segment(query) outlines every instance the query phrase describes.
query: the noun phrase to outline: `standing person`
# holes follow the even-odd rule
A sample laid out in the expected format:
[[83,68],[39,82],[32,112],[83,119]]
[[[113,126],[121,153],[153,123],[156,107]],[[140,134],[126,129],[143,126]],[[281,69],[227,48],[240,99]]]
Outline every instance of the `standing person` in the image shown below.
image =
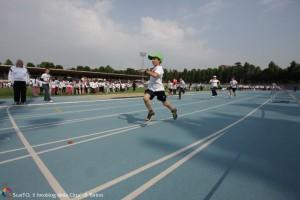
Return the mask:
[[173,91],[172,87],[172,83],[171,80],[169,80],[167,85],[168,89],[168,95],[172,95],[172,89]]
[[230,88],[228,89],[230,89],[229,93],[230,91],[230,96],[236,96],[236,90],[238,86],[238,82],[236,81],[234,77],[232,77],[230,83]]
[[213,77],[209,82],[211,85],[212,96],[214,97],[218,95],[216,90],[217,90],[220,84],[220,81],[218,80],[216,75],[213,76]]
[[35,97],[39,96],[40,91],[39,82],[38,78],[35,78],[32,83],[32,95]]
[[50,73],[50,70],[49,69],[45,69],[45,73],[42,74],[41,79],[43,81],[42,83],[44,94],[44,101],[52,103],[53,101],[50,96],[50,77],[51,77],[49,73]]
[[13,84],[14,96],[14,104],[16,105],[25,104],[26,102],[26,96],[27,84],[29,84],[29,76],[27,68],[24,65],[22,60],[20,58],[18,61],[17,59],[16,65],[11,67],[9,71],[8,77],[9,81]]
[[155,53],[148,55],[148,59],[152,61],[153,66],[150,70],[146,69],[144,73],[150,76],[149,84],[148,85],[148,89],[145,91],[143,100],[148,110],[148,114],[146,118],[146,121],[150,121],[155,114],[152,108],[151,104],[151,100],[156,96],[158,100],[162,102],[162,104],[170,110],[175,121],[177,118],[177,109],[174,107],[172,105],[168,100],[167,102],[167,97],[164,90],[164,86],[162,82],[163,75],[164,71],[162,66],[161,65],[161,64],[163,60],[163,55],[159,53]]
[[174,78],[172,83],[173,95],[176,95],[177,87],[177,79]]
[[136,81],[134,80],[132,84],[133,90],[134,92],[136,89]]
[[186,86],[185,81],[181,78],[180,77],[179,84],[179,99],[181,99],[181,93],[185,94],[185,90]]

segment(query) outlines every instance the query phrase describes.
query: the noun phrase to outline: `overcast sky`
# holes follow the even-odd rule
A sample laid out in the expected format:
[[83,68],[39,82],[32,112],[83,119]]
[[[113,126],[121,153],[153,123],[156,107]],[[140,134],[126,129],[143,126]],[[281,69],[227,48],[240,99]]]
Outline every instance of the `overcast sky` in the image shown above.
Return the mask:
[[[47,61],[62,65],[68,68],[80,65],[87,65],[93,67],[109,65],[117,69],[129,67],[138,68],[142,66],[142,59],[138,54],[142,51],[148,52],[161,51],[165,57],[164,66],[170,68],[204,68],[217,66],[223,64],[232,64],[238,61],[243,63],[247,61],[265,68],[271,60],[284,68],[293,60],[300,62],[300,0],[153,0],[149,1],[141,0],[0,0],[0,62],[4,62],[8,58],[14,61],[18,58],[38,64],[43,61]],[[151,65],[147,60],[146,64]]]

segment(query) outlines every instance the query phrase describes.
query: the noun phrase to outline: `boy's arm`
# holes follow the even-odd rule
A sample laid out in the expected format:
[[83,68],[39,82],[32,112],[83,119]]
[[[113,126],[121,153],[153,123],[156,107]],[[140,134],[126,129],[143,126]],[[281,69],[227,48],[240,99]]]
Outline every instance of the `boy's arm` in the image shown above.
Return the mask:
[[146,70],[145,73],[155,78],[159,77],[160,75],[160,74],[154,71],[148,70]]
[[144,75],[149,75],[155,78],[159,77],[160,75],[160,74],[152,70],[155,68],[151,68],[149,69],[142,69],[138,71],[143,72],[146,74]]

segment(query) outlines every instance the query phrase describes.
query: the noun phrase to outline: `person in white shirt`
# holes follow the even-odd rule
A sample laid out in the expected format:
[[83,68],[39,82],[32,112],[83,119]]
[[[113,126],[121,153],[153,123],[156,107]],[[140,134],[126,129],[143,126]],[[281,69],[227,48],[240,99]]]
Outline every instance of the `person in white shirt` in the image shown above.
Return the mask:
[[39,84],[39,80],[36,78],[37,79],[33,79],[32,84],[32,93],[34,97],[40,96],[39,95],[40,90],[39,92],[40,89]]
[[49,89],[50,85],[49,86],[50,82],[50,77],[51,77],[49,73],[50,73],[50,70],[49,69],[45,69],[45,73],[42,74],[41,78],[43,87],[44,95],[44,101],[50,102],[54,102],[53,101],[50,96],[50,87]]
[[171,81],[172,80],[169,80],[167,85],[168,89],[168,95],[172,95],[172,89],[173,91],[172,85],[173,85]]
[[218,95],[216,90],[217,90],[220,84],[220,82],[217,78],[215,74],[213,77],[209,82],[211,84],[211,88],[212,94],[213,97]]
[[230,83],[230,89],[229,87],[230,91],[230,96],[236,96],[236,90],[238,86],[238,82],[236,81],[234,77],[232,77]]
[[22,60],[18,59],[15,66],[11,66],[10,71],[9,69],[8,80],[13,84],[14,94],[14,103],[15,105],[24,104],[26,103],[26,99],[27,83],[28,85],[30,80],[29,77],[28,71],[27,69],[24,65]]
[[163,74],[164,73],[163,69],[161,65],[163,58],[162,54],[158,53],[153,53],[148,56],[148,59],[151,60],[154,67],[149,70],[148,69],[144,70],[145,74],[150,75],[150,79],[149,81],[148,88],[145,92],[143,100],[148,110],[148,114],[146,118],[146,121],[150,121],[155,114],[152,108],[151,104],[151,100],[156,96],[158,100],[162,102],[164,106],[168,108],[171,112],[173,116],[173,119],[176,120],[177,118],[177,109],[171,105],[171,104],[168,100],[167,102],[167,97],[164,90],[164,86],[162,82]]
[[185,94],[185,91],[186,85],[183,79],[181,78],[180,77],[179,84],[179,99],[181,99],[181,93]]

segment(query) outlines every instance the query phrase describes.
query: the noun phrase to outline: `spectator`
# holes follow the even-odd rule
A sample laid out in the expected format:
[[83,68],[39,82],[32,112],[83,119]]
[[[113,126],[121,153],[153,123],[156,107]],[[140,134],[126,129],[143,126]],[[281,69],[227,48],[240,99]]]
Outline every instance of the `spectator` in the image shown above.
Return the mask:
[[53,101],[50,96],[50,77],[51,77],[49,73],[51,72],[49,71],[51,70],[47,69],[46,68],[45,73],[43,73],[41,77],[43,89],[44,91],[44,101],[50,102],[54,102]]
[[26,103],[26,96],[27,84],[29,84],[29,75],[27,69],[24,65],[22,60],[18,59],[20,60],[17,60],[16,65],[10,68],[8,77],[9,81],[13,84],[14,92],[14,103],[15,105],[24,104]]

